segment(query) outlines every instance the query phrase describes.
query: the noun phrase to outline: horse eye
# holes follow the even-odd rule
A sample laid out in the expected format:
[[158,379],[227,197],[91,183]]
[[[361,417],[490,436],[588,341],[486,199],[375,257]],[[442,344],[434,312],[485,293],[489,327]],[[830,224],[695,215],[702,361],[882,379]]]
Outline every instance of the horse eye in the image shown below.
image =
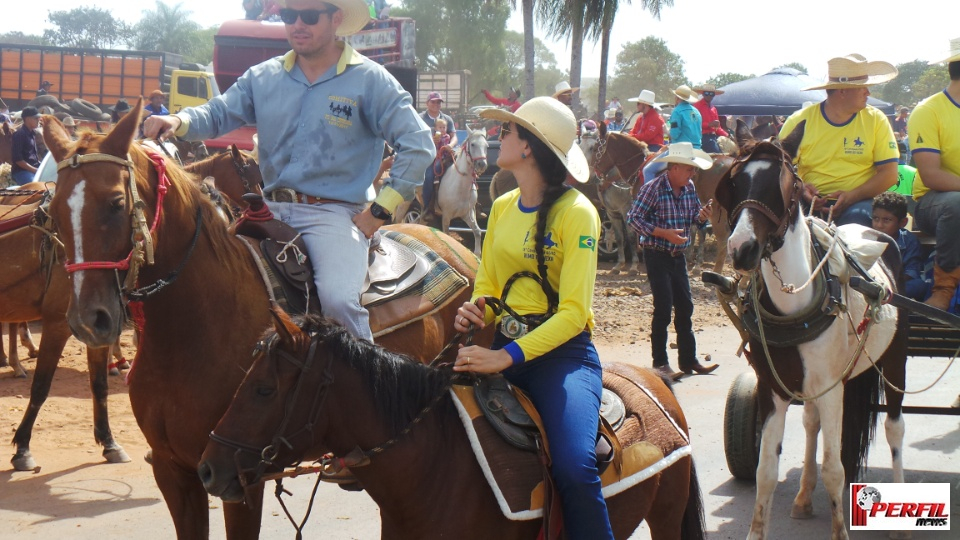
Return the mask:
[[261,397],[271,397],[275,392],[274,387],[270,386],[262,385],[264,386],[258,386],[256,390],[257,395]]
[[111,211],[118,213],[124,209],[124,197],[118,197],[111,201],[110,206]]

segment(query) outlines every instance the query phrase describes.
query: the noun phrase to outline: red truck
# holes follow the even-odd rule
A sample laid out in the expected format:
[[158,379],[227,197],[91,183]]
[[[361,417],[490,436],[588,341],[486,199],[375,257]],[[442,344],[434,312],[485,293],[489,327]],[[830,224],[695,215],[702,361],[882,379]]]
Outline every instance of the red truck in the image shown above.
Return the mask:
[[[283,24],[246,20],[231,20],[223,23],[216,34],[213,59],[214,73],[219,88],[226,90],[250,67],[273,57],[280,56],[290,50]],[[415,54],[415,22],[408,18],[392,18],[373,22],[356,34],[345,39],[349,44],[369,58],[384,65],[412,96],[416,96],[417,72],[414,64]],[[256,126],[245,126],[213,140],[204,141],[210,151],[222,151],[234,143],[241,149],[249,150],[253,148],[252,136],[256,131]]]

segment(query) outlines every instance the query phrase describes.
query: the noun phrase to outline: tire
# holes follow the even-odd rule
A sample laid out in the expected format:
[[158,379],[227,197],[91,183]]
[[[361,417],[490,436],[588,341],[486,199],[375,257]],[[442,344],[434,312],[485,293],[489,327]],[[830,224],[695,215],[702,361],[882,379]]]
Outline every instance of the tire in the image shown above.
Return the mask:
[[603,210],[600,211],[601,223],[601,230],[597,248],[598,256],[598,260],[607,262],[612,261],[616,261],[618,257],[619,246],[612,228],[612,222]]
[[47,94],[47,95],[38,96],[31,100],[27,105],[39,109],[42,107],[49,107],[55,112],[71,113],[71,109],[67,106],[60,102],[56,96]]
[[110,121],[110,115],[102,112],[100,108],[90,102],[80,98],[77,98],[70,101],[69,104],[70,109],[79,117],[90,120],[99,121]]
[[759,453],[761,437],[761,426],[758,419],[757,384],[756,375],[752,370],[738,375],[729,388],[726,400],[724,415],[724,448],[728,469],[735,478],[754,482],[759,461]]

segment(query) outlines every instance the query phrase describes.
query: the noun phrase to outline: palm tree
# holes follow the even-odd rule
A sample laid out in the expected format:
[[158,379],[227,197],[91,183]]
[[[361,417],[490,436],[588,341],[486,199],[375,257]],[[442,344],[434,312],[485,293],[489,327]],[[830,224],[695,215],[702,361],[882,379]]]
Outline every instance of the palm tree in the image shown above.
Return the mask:
[[[524,76],[523,95],[528,99],[534,97],[535,93],[535,69],[536,61],[535,57],[534,30],[534,8],[535,0],[520,0],[523,19],[523,25],[524,47],[523,53],[524,59]],[[517,5],[517,0],[510,0],[511,7],[516,11]]]
[[192,11],[182,9],[183,3],[172,6],[166,4],[160,0],[155,0],[156,11],[144,11],[143,19],[136,26],[132,46],[138,50],[150,50],[170,52],[185,55],[193,52],[197,45],[199,24],[191,20]]

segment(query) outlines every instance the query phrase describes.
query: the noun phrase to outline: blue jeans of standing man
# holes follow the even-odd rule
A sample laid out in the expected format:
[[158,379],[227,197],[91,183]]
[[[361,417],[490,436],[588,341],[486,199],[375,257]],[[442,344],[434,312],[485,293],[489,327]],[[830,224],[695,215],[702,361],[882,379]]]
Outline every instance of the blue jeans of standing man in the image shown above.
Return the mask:
[[[602,386],[602,372],[598,355],[588,332],[583,332],[545,355],[506,369],[502,373],[509,382],[527,393],[541,417],[549,443],[552,458],[551,475],[558,489],[563,515],[563,526],[568,540],[596,540],[613,539],[607,508],[601,492],[595,453]],[[498,332],[493,345],[494,350],[501,348],[511,341]]]
[[718,143],[718,135],[714,134],[708,134],[704,133],[702,136],[701,147],[702,151],[712,154],[718,154],[722,153]]
[[653,317],[651,327],[651,345],[654,368],[669,366],[667,351],[668,329],[673,312],[674,329],[677,335],[678,364],[681,370],[690,368],[698,363],[695,338],[692,328],[692,316],[694,307],[690,290],[685,258],[682,251],[675,256],[673,254],[644,247],[643,252],[654,305]]
[[369,241],[353,223],[352,218],[363,210],[363,205],[348,203],[326,203],[310,204],[268,202],[269,207],[276,217],[301,233],[313,268],[315,283],[323,315],[341,323],[352,335],[373,342],[373,337],[369,324],[369,313],[360,304],[361,291],[367,273]]

